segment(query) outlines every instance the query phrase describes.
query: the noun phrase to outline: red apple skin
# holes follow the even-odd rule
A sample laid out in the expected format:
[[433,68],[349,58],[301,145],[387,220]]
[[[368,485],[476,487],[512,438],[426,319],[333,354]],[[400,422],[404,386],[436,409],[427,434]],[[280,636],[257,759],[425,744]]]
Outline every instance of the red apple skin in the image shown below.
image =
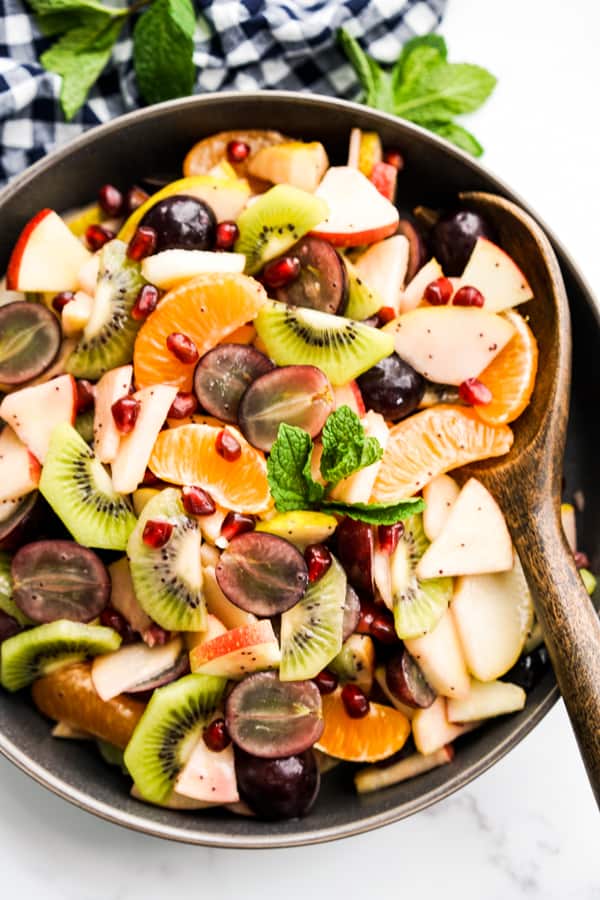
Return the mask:
[[387,199],[393,203],[395,199],[397,179],[397,169],[393,165],[383,162],[377,162],[374,166],[369,178],[378,191]]
[[6,280],[6,284],[7,290],[19,291],[18,281],[20,268],[23,256],[31,235],[37,227],[47,216],[54,211],[49,208],[44,208],[37,213],[24,227],[19,237],[11,255],[7,269]]
[[372,229],[359,232],[333,233],[326,230],[324,231],[314,230],[310,232],[313,236],[321,238],[328,241],[335,246],[342,247],[347,247],[360,246],[377,242],[382,240],[395,234],[398,226],[397,220],[392,223]]
[[274,640],[274,636],[270,620],[260,620],[258,622],[232,629],[194,648],[190,654],[190,664],[193,671],[209,661],[247,647],[270,642]]

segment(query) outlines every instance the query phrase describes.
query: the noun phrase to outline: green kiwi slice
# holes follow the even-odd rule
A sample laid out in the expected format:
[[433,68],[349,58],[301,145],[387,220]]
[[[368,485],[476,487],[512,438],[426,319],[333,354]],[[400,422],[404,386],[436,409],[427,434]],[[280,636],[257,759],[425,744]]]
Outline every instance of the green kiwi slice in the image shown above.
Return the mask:
[[100,268],[92,315],[79,342],[67,362],[67,371],[79,378],[97,380],[108,370],[129,363],[133,356],[133,348],[136,335],[142,323],[132,318],[131,312],[141,287],[146,283],[140,272],[140,264],[127,258],[127,245],[118,239],[106,244],[100,252]]
[[53,430],[39,486],[40,491],[78,543],[88,547],[118,550],[125,550],[129,536],[136,524],[136,518],[127,499],[114,491],[109,474],[74,427],[66,423],[61,423]]
[[419,580],[416,575],[416,566],[429,544],[424,532],[421,515],[414,515],[404,520],[404,531],[392,556],[391,563],[391,576],[395,626],[399,638],[408,639],[424,635],[433,629],[445,611],[452,596],[453,580],[447,577],[423,580]]
[[[144,508],[138,523],[129,540],[127,550],[136,598],[146,613],[165,630],[202,631],[206,626],[206,610],[202,590],[202,572],[200,558],[201,536],[197,521],[187,515],[183,507],[179,490],[167,487],[149,501]],[[167,544],[159,548],[153,548],[143,541],[144,526],[150,521],[168,522],[174,527]]]
[[280,681],[293,681],[313,678],[329,664],[342,648],[343,625],[346,593],[346,575],[340,563],[332,556],[332,563],[323,576],[311,584],[300,601],[281,616],[281,646],[282,656],[279,673]]
[[16,620],[19,624],[24,626],[33,624],[33,621],[22,612],[13,599],[13,581],[11,573],[11,566],[12,560],[9,554],[0,551],[0,610]]
[[22,632],[6,640],[0,645],[1,683],[6,690],[13,692],[26,686],[38,678],[62,667],[118,649],[122,640],[117,632],[110,628],[89,625],[63,620],[58,620]]
[[358,685],[366,694],[370,693],[373,682],[375,663],[375,650],[372,638],[368,635],[354,633],[346,639],[339,654],[329,663],[328,668],[337,675],[342,683],[350,682]]
[[377,292],[370,289],[359,275],[351,261],[344,257],[348,278],[348,297],[344,315],[348,318],[360,321],[375,315],[384,305],[383,301]]
[[246,256],[246,274],[254,274],[268,261],[284,253],[305,234],[325,219],[328,214],[328,207],[325,201],[307,192],[289,185],[277,185],[258,197],[238,218],[237,223],[240,234],[235,246],[235,251]]
[[163,804],[170,795],[177,777],[187,762],[205,726],[213,717],[221,702],[226,682],[224,678],[198,674],[191,674],[154,691],[151,699],[138,724],[124,753],[124,763],[142,797],[149,802]]
[[262,307],[255,320],[255,326],[268,354],[279,366],[294,365],[313,365],[322,370],[334,385],[342,385],[357,377],[394,351],[393,335],[364,324],[342,317],[307,308],[293,307],[275,301],[271,301]]

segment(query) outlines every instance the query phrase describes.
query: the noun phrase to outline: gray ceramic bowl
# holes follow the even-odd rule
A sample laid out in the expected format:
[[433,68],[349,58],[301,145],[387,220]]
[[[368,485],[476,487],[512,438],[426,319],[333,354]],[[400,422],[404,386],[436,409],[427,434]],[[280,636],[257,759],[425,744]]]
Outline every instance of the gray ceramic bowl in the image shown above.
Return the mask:
[[[351,126],[378,131],[385,145],[400,147],[407,164],[400,177],[398,194],[407,209],[418,202],[433,206],[451,204],[459,190],[488,190],[524,203],[474,161],[434,136],[406,123],[353,104],[315,96],[273,92],[256,94],[224,94],[193,98],[141,110],[87,133],[26,171],[0,195],[0,271],[4,271],[12,246],[23,224],[44,205],[63,210],[87,203],[100,185],[108,181],[123,186],[150,174],[179,175],[184,154],[198,138],[220,130],[245,127],[275,128],[300,138],[322,140],[334,161],[344,161]],[[270,824],[219,812],[187,813],[163,810],[137,802],[128,795],[128,780],[104,764],[92,746],[53,739],[47,722],[29,705],[24,695],[0,697],[0,752],[41,784],[75,804],[110,821],[157,836],[198,844],[244,848],[275,847],[308,844],[352,835],[390,823],[426,807],[463,786],[500,759],[536,725],[559,696],[550,670],[533,687],[524,712],[495,721],[461,740],[453,763],[413,780],[362,798],[354,793],[349,767],[341,766],[326,776],[316,807],[306,819]],[[580,488],[588,499],[580,524],[581,545],[591,552],[596,566],[600,564],[600,490],[597,480],[596,449],[600,443],[600,421],[586,413],[600,409],[600,322],[589,292],[561,247],[555,242],[571,303],[575,340],[573,396],[566,466],[567,493]]]

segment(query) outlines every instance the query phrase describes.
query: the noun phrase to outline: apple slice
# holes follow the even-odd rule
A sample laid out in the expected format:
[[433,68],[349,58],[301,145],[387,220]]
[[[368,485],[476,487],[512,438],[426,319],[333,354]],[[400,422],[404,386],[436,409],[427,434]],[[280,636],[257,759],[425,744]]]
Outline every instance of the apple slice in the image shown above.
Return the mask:
[[277,184],[288,184],[311,193],[317,188],[329,165],[327,154],[321,142],[304,143],[297,141],[291,141],[264,147],[251,157],[248,164],[248,173],[253,176]]
[[457,724],[449,722],[447,714],[447,704],[454,701],[448,701],[443,697],[439,697],[429,708],[417,710],[412,721],[412,727],[414,743],[418,751],[423,754],[430,754],[435,752],[459,737],[479,726],[479,720],[463,724]]
[[201,736],[186,764],[177,777],[174,786],[174,794],[196,800],[217,803],[231,803],[239,801],[235,770],[233,744],[218,753],[210,750]]
[[437,694],[451,698],[468,696],[470,688],[470,680],[455,626],[450,610],[446,610],[442,617],[432,631],[418,638],[404,640],[405,647],[417,662],[430,686]]
[[123,693],[152,689],[168,682],[177,670],[184,650],[181,638],[177,637],[164,645],[151,648],[142,643],[136,643],[125,646],[114,652],[99,656],[94,659],[91,670],[91,677],[95,690],[103,701],[107,701]]
[[[226,629],[234,629],[255,624],[258,620],[254,615],[239,608],[226,597],[217,582],[214,565],[204,565],[203,570],[203,591],[208,612],[221,621]],[[203,519],[200,518],[200,525]]]
[[476,679],[483,682],[492,681],[502,676],[515,664],[523,649],[533,623],[533,607],[531,595],[517,554],[515,554],[513,567],[509,572],[463,576],[456,581],[451,610],[465,658],[468,669]]
[[446,522],[452,506],[460,493],[460,489],[455,480],[448,475],[441,474],[425,485],[423,489],[423,498],[426,505],[423,514],[423,527],[425,534],[429,541],[433,541],[439,536]]
[[471,684],[471,690],[466,698],[449,700],[447,704],[447,715],[449,723],[468,723],[522,710],[526,702],[526,694],[522,687],[511,683],[496,681],[484,683],[473,680]]
[[40,480],[41,468],[38,460],[7,424],[0,433],[0,502],[17,500],[37,488]]
[[202,631],[188,632],[184,633],[184,638],[187,650],[190,651],[196,647],[221,635],[227,632],[226,626],[214,615],[209,613],[206,618],[206,629]]
[[459,385],[468,379],[477,377],[502,350],[514,334],[514,326],[507,319],[479,308],[470,308],[451,306],[425,306],[401,315],[386,325],[382,331],[394,334],[395,348],[398,355],[429,380],[441,384]]
[[499,247],[487,239],[480,236],[476,242],[466,267],[460,278],[458,286],[473,286],[481,292],[485,300],[485,309],[492,312],[499,312],[533,299],[533,292],[525,276],[510,256]]
[[102,463],[111,463],[117,455],[122,434],[118,431],[112,412],[112,405],[121,398],[129,395],[133,372],[133,365],[125,365],[106,372],[100,379],[96,387],[96,391],[93,428],[95,454]]
[[142,274],[147,281],[161,289],[168,290],[177,285],[198,275],[206,273],[240,273],[244,271],[246,259],[243,254],[179,249],[170,249],[145,258],[142,262],[141,269]]
[[12,427],[19,437],[40,462],[44,462],[47,452],[51,434],[56,425],[64,423],[74,424],[76,416],[77,390],[74,378],[70,375],[61,375],[47,382],[16,391],[5,397],[0,406],[0,416]]
[[472,477],[462,489],[452,508],[441,533],[429,546],[417,565],[417,575],[420,580],[445,576],[467,575],[508,571],[513,568],[513,552],[511,538],[503,515],[496,501],[480,482]]
[[[349,503],[369,503],[374,484],[381,464],[380,460],[356,472],[352,475],[340,481],[331,491],[330,495],[332,499]],[[389,437],[389,429],[382,415],[370,410],[361,420],[366,436],[376,438],[384,451]]]
[[193,672],[220,676],[232,679],[241,679],[252,672],[261,671],[278,667],[281,660],[281,653],[270,620],[264,619],[252,624],[236,628],[197,647],[190,654],[190,664]]
[[73,299],[64,306],[61,315],[61,322],[63,334],[68,338],[81,333],[86,326],[91,316],[94,301],[92,296],[83,291],[77,291]]
[[78,273],[78,288],[93,297],[95,295],[100,269],[100,255],[97,253],[88,258],[83,264]]
[[424,293],[427,286],[438,278],[443,276],[443,272],[441,267],[435,258],[432,258],[416,273],[414,277],[405,288],[401,294],[399,304],[399,312],[404,313],[416,308],[423,302]]
[[113,486],[118,493],[128,494],[133,492],[142,481],[157,437],[165,421],[170,408],[177,394],[177,387],[159,384],[141,389],[132,396],[141,403],[135,426],[129,434],[121,436],[119,447],[111,467]]
[[356,169],[346,166],[329,168],[314,195],[328,203],[329,213],[327,219],[313,229],[312,233],[329,241],[336,246],[359,246],[381,240],[394,234],[400,217],[395,206],[383,197],[366,176]]
[[18,239],[9,261],[6,278],[7,289],[17,291],[46,292],[75,291],[79,285],[79,273],[83,264],[90,258],[91,254],[73,234],[61,217],[53,210],[46,208],[37,213],[25,226]]
[[342,385],[333,388],[335,409],[338,409],[345,404],[361,418],[365,415],[366,410],[360,389],[356,381],[354,380]]
[[121,614],[133,629],[143,636],[152,626],[152,621],[142,608],[135,594],[128,560],[125,556],[109,565],[108,569],[111,580],[111,594],[110,605]]
[[354,269],[370,290],[374,292],[381,298],[383,306],[391,308],[398,315],[401,296],[409,260],[409,243],[406,237],[402,235],[394,235],[369,247],[354,263]]

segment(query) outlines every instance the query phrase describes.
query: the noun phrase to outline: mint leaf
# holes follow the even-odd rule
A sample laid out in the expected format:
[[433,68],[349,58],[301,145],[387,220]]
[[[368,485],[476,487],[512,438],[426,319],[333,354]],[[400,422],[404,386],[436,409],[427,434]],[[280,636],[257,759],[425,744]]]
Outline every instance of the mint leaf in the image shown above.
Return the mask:
[[302,429],[282,423],[279,427],[278,434],[267,461],[267,474],[270,491],[274,499],[277,510],[281,512],[309,508],[321,500],[324,492],[323,487],[313,480],[311,473],[311,461],[313,449],[313,443],[308,433]]
[[399,501],[394,504],[371,504],[359,503],[349,504],[342,502],[327,500],[322,502],[321,509],[374,525],[392,525],[415,514],[423,511],[425,504],[421,497],[417,497]]
[[371,57],[365,53],[356,39],[346,30],[346,29],[342,28],[338,30],[338,36],[341,47],[355,70],[364,92],[363,102],[368,106],[392,113],[394,104],[391,76]]
[[329,415],[322,432],[322,441],[323,451],[320,464],[321,474],[326,481],[335,484],[357,471],[381,459],[383,451],[379,443],[375,438],[367,436],[358,416],[345,404]]
[[29,4],[36,14],[42,16],[65,12],[96,12],[111,17],[117,18],[127,16],[128,10],[126,9],[106,6],[97,0],[28,0]]
[[431,122],[427,125],[429,129],[475,157],[480,157],[483,153],[483,147],[471,133],[456,123],[454,122]]
[[395,113],[419,124],[450,121],[455,115],[472,112],[479,108],[490,95],[496,83],[495,77],[485,69],[475,65],[442,63],[426,68],[416,80],[402,84],[395,93]]
[[403,46],[402,53],[391,71],[392,89],[395,94],[403,84],[414,83],[425,70],[435,65],[446,62],[447,58],[447,48],[444,40],[440,35],[429,34],[416,37],[410,40]]
[[191,0],[157,0],[140,16],[134,29],[134,64],[139,90],[146,103],[155,103],[192,93],[195,79],[195,67],[193,61],[193,37],[195,29],[195,14]]

